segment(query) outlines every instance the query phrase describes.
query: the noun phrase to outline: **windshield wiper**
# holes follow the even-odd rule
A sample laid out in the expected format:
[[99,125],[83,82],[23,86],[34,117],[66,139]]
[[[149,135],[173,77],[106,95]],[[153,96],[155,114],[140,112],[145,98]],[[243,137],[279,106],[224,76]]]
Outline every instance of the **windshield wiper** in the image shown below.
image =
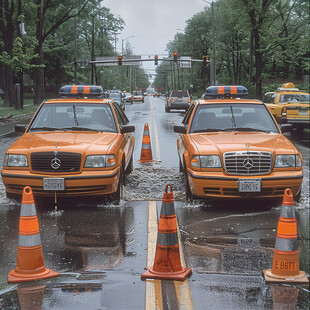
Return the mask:
[[76,109],[75,105],[73,105],[74,119],[76,123],[77,126],[79,126],[79,124],[76,113]]
[[263,132],[270,133],[270,131],[262,129],[253,128],[247,127],[236,127],[234,128],[226,128],[222,130],[225,131],[252,131]]
[[30,131],[38,130],[49,131],[62,130],[62,128],[48,127],[42,126],[44,127],[32,127],[31,126]]
[[63,130],[67,130],[78,131],[92,131],[99,132],[99,130],[94,129],[85,127],[73,126],[75,127],[71,127],[63,128]]
[[215,129],[210,128],[206,129],[194,130],[193,133],[197,133],[208,132],[216,132],[223,131],[223,129]]

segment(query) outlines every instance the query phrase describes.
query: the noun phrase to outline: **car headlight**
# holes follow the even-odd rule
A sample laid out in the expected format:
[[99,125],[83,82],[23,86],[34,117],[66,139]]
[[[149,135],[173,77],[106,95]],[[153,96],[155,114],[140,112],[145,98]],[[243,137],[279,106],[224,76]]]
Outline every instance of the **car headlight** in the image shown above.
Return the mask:
[[6,154],[4,158],[3,166],[12,167],[28,167],[28,162],[27,157],[26,155],[14,154]]
[[191,165],[194,167],[201,168],[220,168],[222,167],[220,157],[217,155],[203,155],[199,156],[193,156],[191,161]]
[[116,160],[114,155],[90,155],[86,157],[86,159],[84,165],[85,168],[95,168],[112,167],[116,165]]
[[277,155],[275,159],[275,163],[274,167],[276,168],[295,167],[301,167],[301,160],[300,155]]

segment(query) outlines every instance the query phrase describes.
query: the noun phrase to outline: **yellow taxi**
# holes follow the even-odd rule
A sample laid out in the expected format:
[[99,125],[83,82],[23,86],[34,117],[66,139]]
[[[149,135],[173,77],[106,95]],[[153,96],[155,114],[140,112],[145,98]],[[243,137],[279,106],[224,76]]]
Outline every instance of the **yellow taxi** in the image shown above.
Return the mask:
[[[179,158],[180,172],[185,172],[186,198],[191,200],[195,197],[208,199],[223,198],[235,199],[254,198],[282,199],[286,188],[291,188],[296,200],[300,198],[303,175],[301,154],[291,142],[282,134],[281,129],[263,102],[256,100],[245,99],[247,92],[246,88],[242,86],[212,86],[207,89],[205,97],[212,99],[197,100],[192,103],[184,117],[181,126],[174,126],[174,131],[179,134],[177,141],[177,147]],[[283,124],[283,132],[288,126]]]
[[118,104],[110,99],[102,99],[103,95],[102,87],[96,86],[68,86],[61,87],[60,94],[62,98],[44,101],[39,107],[28,125],[16,125],[15,130],[24,133],[5,153],[3,168],[1,172],[2,180],[6,189],[7,197],[20,199],[24,186],[31,186],[35,197],[91,197],[108,195],[117,202],[121,199],[123,179],[123,175],[132,171],[133,163],[134,138],[132,134],[135,130],[135,126],[130,126],[128,118]]
[[264,101],[271,112],[276,119],[278,123],[283,124],[287,123],[290,124],[299,131],[301,131],[305,128],[309,128],[310,120],[310,94],[300,90],[292,83],[286,83],[279,88],[275,91],[266,93],[264,97]]

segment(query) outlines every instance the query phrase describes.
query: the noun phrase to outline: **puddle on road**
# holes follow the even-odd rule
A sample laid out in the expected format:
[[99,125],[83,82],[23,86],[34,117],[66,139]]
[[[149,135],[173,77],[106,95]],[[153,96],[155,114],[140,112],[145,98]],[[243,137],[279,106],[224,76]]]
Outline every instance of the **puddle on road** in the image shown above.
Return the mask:
[[125,183],[123,195],[123,199],[128,201],[147,200],[162,200],[166,184],[170,184],[172,185],[174,200],[185,201],[185,187],[183,177],[183,173],[179,172],[178,168],[171,168],[163,167],[160,162],[155,162],[151,163],[137,163],[134,168],[133,173],[125,177]]

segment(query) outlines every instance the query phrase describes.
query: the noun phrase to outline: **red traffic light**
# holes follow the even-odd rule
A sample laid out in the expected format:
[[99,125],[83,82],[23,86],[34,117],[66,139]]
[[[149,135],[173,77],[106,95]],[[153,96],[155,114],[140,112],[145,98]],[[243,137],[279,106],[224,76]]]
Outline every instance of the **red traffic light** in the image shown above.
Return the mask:
[[118,56],[118,62],[119,66],[122,66],[122,56]]
[[176,62],[177,62],[178,54],[179,53],[175,52],[173,54],[173,61]]
[[158,65],[158,55],[155,55],[155,57],[154,55],[155,65]]

